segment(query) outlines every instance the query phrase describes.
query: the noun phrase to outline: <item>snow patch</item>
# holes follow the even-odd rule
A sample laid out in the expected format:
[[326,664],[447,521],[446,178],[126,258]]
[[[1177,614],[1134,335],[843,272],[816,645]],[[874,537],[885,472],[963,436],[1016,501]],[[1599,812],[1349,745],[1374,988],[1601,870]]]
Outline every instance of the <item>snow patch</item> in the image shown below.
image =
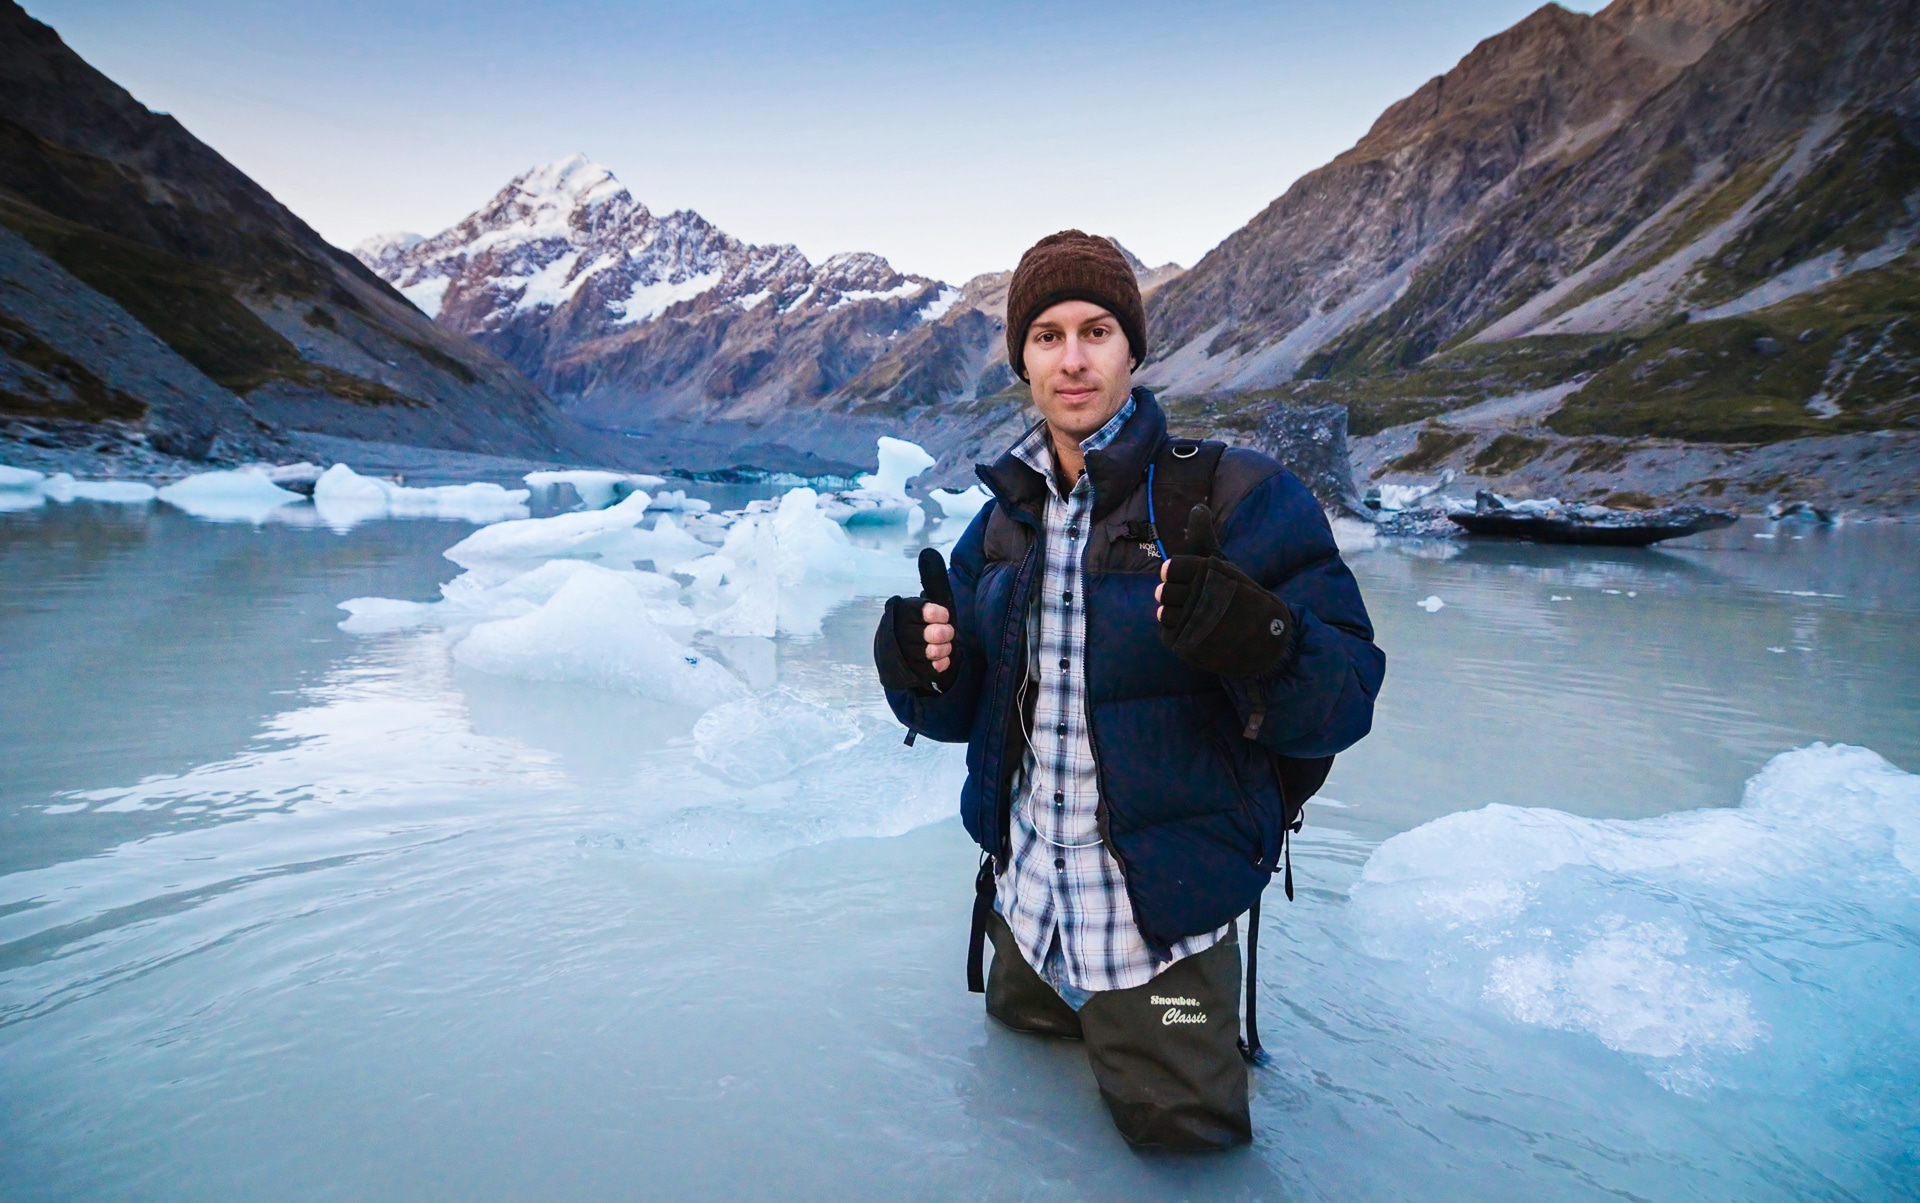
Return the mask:
[[916,312],[915,319],[922,324],[936,321],[950,311],[961,295],[960,290],[950,287],[943,287],[933,300]]
[[722,282],[723,272],[711,271],[675,281],[670,279],[649,283],[636,282],[625,300],[609,304],[609,310],[616,316],[616,324],[632,324],[658,317],[673,306],[696,298],[712,290]]
[[429,318],[437,318],[447,291],[452,281],[450,277],[442,276],[402,286],[398,289],[404,297]]

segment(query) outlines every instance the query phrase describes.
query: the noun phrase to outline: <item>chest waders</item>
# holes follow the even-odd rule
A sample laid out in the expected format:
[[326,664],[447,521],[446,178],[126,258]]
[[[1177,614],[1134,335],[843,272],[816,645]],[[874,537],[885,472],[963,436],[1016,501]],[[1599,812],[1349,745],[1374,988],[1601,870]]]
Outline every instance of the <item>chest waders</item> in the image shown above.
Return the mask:
[[[1152,543],[1164,560],[1187,550],[1184,518],[1198,504],[1212,504],[1214,473],[1227,445],[1211,440],[1169,439],[1147,467],[1148,522],[1130,522],[1124,536],[1129,541]],[[1283,868],[1283,886],[1289,902],[1294,898],[1289,837],[1302,827],[1304,803],[1325,783],[1334,757],[1293,758],[1266,753],[1283,802],[1280,865],[1263,865],[1270,872]],[[970,992],[985,993],[984,954],[996,893],[996,858],[983,856],[976,878],[968,950],[967,981]],[[1245,1034],[1237,1041],[1242,1056],[1251,1064],[1265,1060],[1256,1022],[1257,955],[1261,909],[1258,897],[1249,908],[1245,985]],[[1242,735],[1251,741],[1258,735],[1265,711],[1257,705]],[[1170,516],[1163,528],[1156,519],[1161,512]]]

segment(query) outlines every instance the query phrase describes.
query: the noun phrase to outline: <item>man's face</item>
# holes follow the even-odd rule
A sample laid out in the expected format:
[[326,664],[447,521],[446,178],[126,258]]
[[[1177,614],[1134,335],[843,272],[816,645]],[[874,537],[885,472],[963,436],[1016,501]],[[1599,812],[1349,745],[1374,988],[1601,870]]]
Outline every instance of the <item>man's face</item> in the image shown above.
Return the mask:
[[1027,332],[1023,355],[1035,405],[1054,433],[1080,441],[1099,431],[1120,409],[1131,392],[1131,352],[1128,340],[1115,316],[1096,303],[1070,299],[1047,308],[1034,320]]

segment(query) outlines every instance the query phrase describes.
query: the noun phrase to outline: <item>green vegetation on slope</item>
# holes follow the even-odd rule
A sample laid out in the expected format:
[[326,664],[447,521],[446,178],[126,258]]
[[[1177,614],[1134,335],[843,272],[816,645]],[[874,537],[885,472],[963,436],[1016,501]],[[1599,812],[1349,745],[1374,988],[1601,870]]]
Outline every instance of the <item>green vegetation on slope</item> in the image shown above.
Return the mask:
[[1651,334],[1627,356],[1597,375],[1553,415],[1547,424],[1559,434],[1667,437],[1700,442],[1764,442],[1920,425],[1920,259],[1910,255],[1888,267],[1856,274],[1822,290],[1755,313],[1709,322],[1669,325]]
[[1252,429],[1265,409],[1274,404],[1296,405],[1341,404],[1348,408],[1350,434],[1363,437],[1391,427],[1431,418],[1493,398],[1546,388],[1598,372],[1630,352],[1636,343],[1627,337],[1549,336],[1496,344],[1467,346],[1444,352],[1409,370],[1295,382],[1272,389],[1218,398],[1175,398],[1169,412],[1198,425],[1212,424],[1224,429]]
[[57,218],[29,205],[0,197],[0,219],[81,281],[116,302],[164,343],[218,384],[240,395],[276,380],[321,390],[354,404],[419,406],[423,404],[380,383],[305,360],[294,346],[237,299],[222,273],[171,253]]
[[1725,250],[1702,269],[1698,300],[1707,305],[1730,299],[1790,267],[1836,249],[1854,256],[1879,246],[1893,228],[1912,224],[1919,215],[1909,209],[1909,201],[1920,189],[1920,149],[1908,138],[1895,115],[1882,111],[1857,116],[1841,132],[1838,145],[1786,194],[1764,208]]

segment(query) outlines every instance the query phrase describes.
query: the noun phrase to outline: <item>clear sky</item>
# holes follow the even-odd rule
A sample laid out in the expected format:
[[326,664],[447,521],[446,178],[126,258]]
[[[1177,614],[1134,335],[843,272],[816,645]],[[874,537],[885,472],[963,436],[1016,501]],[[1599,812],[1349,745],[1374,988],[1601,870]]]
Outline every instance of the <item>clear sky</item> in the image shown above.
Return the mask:
[[1069,225],[1113,235],[1153,265],[1171,259],[1190,265],[1304,174],[1354,143],[1383,109],[1537,6],[1532,0],[1324,0],[1089,4],[920,1],[789,4],[734,0],[678,5],[606,0],[308,0],[25,0],[28,10],[151,108],[170,112],[338,245],[397,228],[433,234],[471,212],[522,169],[581,150],[608,167],[654,211],[689,208],[749,242],[794,242],[815,261],[842,250],[875,250],[901,268],[954,281],[1010,266],[1036,237]]

